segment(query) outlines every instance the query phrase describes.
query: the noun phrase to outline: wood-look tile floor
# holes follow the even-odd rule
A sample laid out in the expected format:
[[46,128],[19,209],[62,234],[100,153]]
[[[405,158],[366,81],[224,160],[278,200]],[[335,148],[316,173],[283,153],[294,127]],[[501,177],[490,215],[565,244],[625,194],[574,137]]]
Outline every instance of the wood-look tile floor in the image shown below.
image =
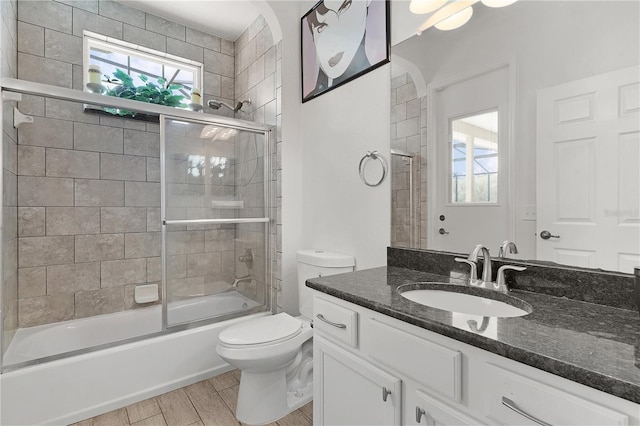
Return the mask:
[[[207,425],[228,426],[241,425],[234,416],[239,385],[240,371],[236,370],[158,396],[73,424],[72,426],[200,426]],[[269,426],[312,426],[312,402],[273,423]]]

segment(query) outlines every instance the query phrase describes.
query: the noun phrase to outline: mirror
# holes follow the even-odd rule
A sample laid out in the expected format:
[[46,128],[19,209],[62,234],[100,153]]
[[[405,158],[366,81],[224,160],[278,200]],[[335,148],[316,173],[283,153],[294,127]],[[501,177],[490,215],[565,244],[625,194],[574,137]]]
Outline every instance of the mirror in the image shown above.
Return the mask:
[[[470,252],[472,245],[448,246],[458,233],[472,234],[497,257],[499,244],[504,240],[516,241],[519,259],[534,259],[584,267],[633,272],[633,266],[640,266],[640,67],[640,2],[631,1],[558,1],[546,2],[522,0],[503,8],[489,8],[478,2],[473,6],[474,14],[465,25],[449,32],[432,28],[392,46],[391,118],[392,246]],[[508,158],[499,157],[500,172],[509,177],[498,190],[498,202],[507,208],[501,213],[482,203],[453,209],[451,176],[455,177],[455,147],[476,159],[473,173],[489,173],[481,158],[493,153],[448,139],[452,122],[463,122],[478,133],[491,133],[487,126],[471,124],[470,116],[491,110],[472,107],[482,95],[468,83],[498,71],[503,71],[506,107],[498,120],[507,125],[507,136],[498,138],[501,149],[510,148]],[[507,228],[480,238],[483,223],[481,210],[499,218]],[[609,102],[614,117],[605,117],[601,108]],[[408,2],[397,2],[394,7],[408,7]],[[436,169],[447,166],[445,173],[437,174]],[[446,193],[440,202],[435,197],[437,193]],[[555,142],[548,148],[541,145],[549,141]],[[440,204],[448,208],[443,215]],[[605,179],[613,185],[605,188]]]

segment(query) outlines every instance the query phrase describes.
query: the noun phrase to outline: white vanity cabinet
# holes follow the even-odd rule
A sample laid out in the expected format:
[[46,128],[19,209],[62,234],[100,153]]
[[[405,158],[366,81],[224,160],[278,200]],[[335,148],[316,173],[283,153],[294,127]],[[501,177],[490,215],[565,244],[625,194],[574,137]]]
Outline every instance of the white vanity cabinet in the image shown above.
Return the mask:
[[359,357],[318,336],[314,341],[314,423],[322,425],[345,425],[379,426],[401,425],[401,380]]
[[415,402],[408,399],[409,405],[408,410],[415,406],[415,419],[407,418],[405,424],[415,424],[433,426],[475,426],[481,423],[478,420],[474,419],[439,401],[428,394],[419,390],[415,390]]
[[640,426],[640,405],[460,342],[317,291],[314,296],[314,425],[443,425],[620,425]]

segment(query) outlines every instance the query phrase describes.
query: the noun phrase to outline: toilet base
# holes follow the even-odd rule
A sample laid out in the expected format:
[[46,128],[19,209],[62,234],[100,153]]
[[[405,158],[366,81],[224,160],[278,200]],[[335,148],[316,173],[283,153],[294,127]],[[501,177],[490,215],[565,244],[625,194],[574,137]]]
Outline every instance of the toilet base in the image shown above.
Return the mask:
[[252,425],[261,425],[271,423],[283,417],[306,404],[312,400],[313,388],[312,379],[308,382],[305,388],[288,391],[285,376],[282,371],[261,373],[242,371],[236,411],[236,416],[239,421]]

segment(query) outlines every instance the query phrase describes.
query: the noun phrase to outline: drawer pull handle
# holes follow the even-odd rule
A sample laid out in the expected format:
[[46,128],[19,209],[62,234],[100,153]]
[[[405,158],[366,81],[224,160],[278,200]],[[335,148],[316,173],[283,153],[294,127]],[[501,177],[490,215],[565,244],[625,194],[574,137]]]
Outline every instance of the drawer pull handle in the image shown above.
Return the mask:
[[421,420],[422,416],[426,414],[425,410],[422,408],[418,406],[416,406],[416,414],[415,412],[416,418],[416,423],[421,423]]
[[383,387],[382,390],[382,396],[383,402],[386,402],[388,397],[392,392],[385,387]]
[[342,329],[346,329],[347,327],[347,325],[346,324],[338,323],[333,322],[327,319],[321,314],[317,314],[317,318],[326,323],[335,327]]
[[523,416],[532,421],[542,426],[552,426],[551,424],[547,423],[524,411],[518,406],[515,402],[508,398],[503,396],[502,399],[502,404],[508,408]]

